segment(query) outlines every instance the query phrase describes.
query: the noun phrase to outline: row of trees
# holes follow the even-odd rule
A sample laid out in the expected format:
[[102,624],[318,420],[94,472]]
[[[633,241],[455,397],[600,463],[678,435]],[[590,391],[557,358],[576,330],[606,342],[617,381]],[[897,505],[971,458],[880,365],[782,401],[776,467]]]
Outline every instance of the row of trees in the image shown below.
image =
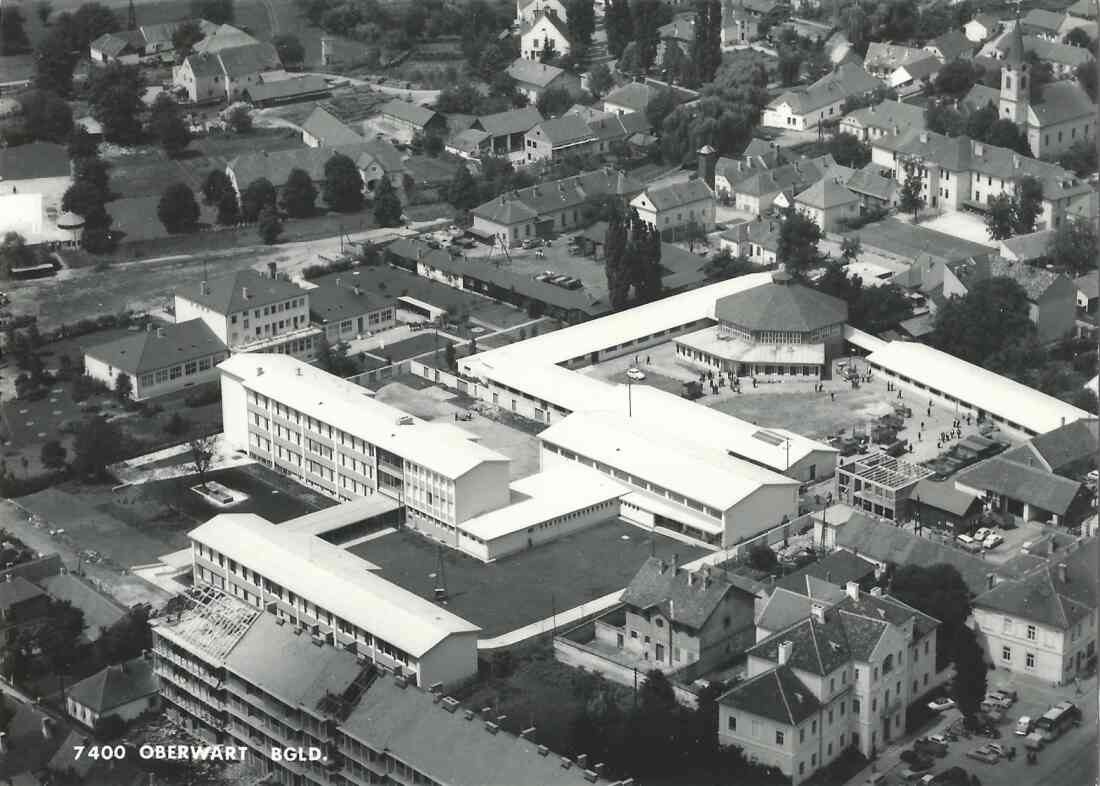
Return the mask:
[[99,157],[98,142],[82,128],[77,127],[69,139],[68,151],[73,167],[73,182],[62,197],[61,207],[63,211],[70,211],[84,218],[82,242],[85,248],[92,253],[102,253],[113,249],[114,240],[110,230],[113,219],[107,211],[106,204],[114,198],[110,185],[110,165]]
[[989,199],[986,220],[987,231],[991,240],[1002,240],[1020,234],[1027,234],[1035,231],[1037,220],[1042,215],[1043,189],[1042,183],[1035,178],[1030,176],[1021,178],[1012,194],[1000,194]]
[[630,299],[631,287],[636,302],[645,302],[657,299],[661,296],[661,242],[660,235],[656,228],[640,218],[634,209],[625,215],[621,209],[614,209],[611,213],[605,237],[605,269],[607,278],[610,306],[617,309],[623,307]]

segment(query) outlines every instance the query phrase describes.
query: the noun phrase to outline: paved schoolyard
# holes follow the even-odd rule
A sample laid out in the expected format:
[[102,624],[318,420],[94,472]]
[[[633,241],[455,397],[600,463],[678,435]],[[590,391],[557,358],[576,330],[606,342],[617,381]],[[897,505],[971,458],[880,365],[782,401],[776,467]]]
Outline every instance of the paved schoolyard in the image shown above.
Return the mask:
[[957,211],[953,212],[946,212],[934,218],[922,222],[920,226],[970,241],[991,247],[996,247],[996,242],[990,240],[984,219],[975,213]]
[[425,420],[449,423],[477,435],[480,443],[511,458],[510,477],[514,479],[527,476],[539,470],[539,449],[537,437],[475,411],[470,421],[454,421],[454,413],[464,414],[469,412],[466,403],[455,394],[440,387],[434,386],[423,389],[415,389],[399,382],[385,385],[377,390],[375,398]]
[[436,572],[440,552],[443,556],[450,610],[483,628],[482,637],[499,635],[624,588],[651,553],[669,560],[678,553],[681,565],[708,552],[658,534],[651,547],[651,533],[620,520],[611,520],[487,565],[445,546],[440,550],[435,541],[405,529],[353,547],[348,550],[381,567],[381,576],[430,600],[437,582],[428,575]]

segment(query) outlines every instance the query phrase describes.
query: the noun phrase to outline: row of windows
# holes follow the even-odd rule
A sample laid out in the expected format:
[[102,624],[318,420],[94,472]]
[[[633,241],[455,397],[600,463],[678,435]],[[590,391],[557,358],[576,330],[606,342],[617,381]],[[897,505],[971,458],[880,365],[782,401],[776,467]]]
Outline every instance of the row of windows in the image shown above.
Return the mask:
[[140,384],[144,387],[160,384],[186,376],[190,376],[203,371],[208,371],[223,358],[220,354],[188,362],[168,368],[160,369],[155,372],[141,375]]
[[[268,306],[263,307],[262,310],[258,308],[253,310],[252,315],[255,319],[262,316],[268,316],[286,311],[305,307],[306,301],[306,297],[299,297],[287,301]],[[238,314],[233,314],[230,318],[231,324],[237,324],[238,318]],[[240,316],[247,319],[249,311],[240,312]]]

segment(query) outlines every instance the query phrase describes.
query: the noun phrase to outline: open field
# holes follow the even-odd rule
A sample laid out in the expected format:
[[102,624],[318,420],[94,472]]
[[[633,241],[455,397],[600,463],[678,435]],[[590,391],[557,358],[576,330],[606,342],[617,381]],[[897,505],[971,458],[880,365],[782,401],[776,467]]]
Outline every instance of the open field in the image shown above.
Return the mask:
[[470,421],[454,421],[454,413],[468,413],[464,400],[455,394],[436,386],[423,389],[414,389],[401,383],[392,383],[378,389],[375,399],[393,405],[419,418],[448,422],[476,435],[480,444],[497,451],[511,458],[510,474],[513,479],[524,477],[539,471],[539,451],[537,437],[476,412]]
[[[556,611],[569,609],[625,587],[651,553],[669,560],[676,553],[683,563],[707,553],[701,549],[639,528],[617,519],[608,521],[488,565],[452,549],[442,548],[450,611],[484,628],[482,636],[494,636],[552,616]],[[436,571],[439,551],[436,542],[411,531],[404,530],[358,545],[348,550],[380,566],[382,576],[430,600],[437,582],[428,575]]]

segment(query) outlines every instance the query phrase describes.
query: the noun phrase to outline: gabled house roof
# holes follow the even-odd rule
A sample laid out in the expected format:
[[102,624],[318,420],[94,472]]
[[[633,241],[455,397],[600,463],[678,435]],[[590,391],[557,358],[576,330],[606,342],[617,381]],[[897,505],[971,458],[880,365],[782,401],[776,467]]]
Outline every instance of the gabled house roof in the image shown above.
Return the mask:
[[[1036,436],[1025,446],[1036,453],[1051,471],[1056,473],[1063,468],[1086,459],[1096,459],[1100,449],[1100,422],[1095,418],[1074,421],[1046,433]],[[1004,453],[1003,458],[1015,460],[1020,448]],[[1026,463],[1026,458],[1020,458],[1020,463]]]
[[145,38],[139,30],[137,31],[121,31],[104,33],[89,44],[91,50],[98,51],[109,57],[117,57],[128,49],[135,50],[142,50],[145,44]]
[[1036,259],[1045,255],[1054,236],[1054,230],[1047,229],[1027,234],[1013,236],[1000,241],[1003,248],[1008,251],[1019,261],[1027,261]]
[[132,376],[191,361],[225,351],[225,345],[201,319],[196,318],[180,323],[170,323],[157,328],[133,333],[107,343],[94,346],[86,350],[85,354]]
[[394,99],[385,103],[378,108],[379,113],[384,116],[390,116],[417,126],[421,128],[425,127],[437,117],[437,113],[420,105],[398,99]]
[[308,293],[290,282],[271,278],[251,269],[248,269],[209,280],[205,295],[201,282],[177,288],[176,294],[210,309],[216,314],[227,315],[288,300]]
[[359,316],[391,306],[395,302],[393,297],[375,293],[357,286],[348,285],[338,286],[335,281],[331,284],[322,284],[310,290],[309,310],[311,321],[322,324],[339,323],[341,320]]
[[816,602],[831,606],[841,601],[845,596],[845,590],[831,583],[814,577],[803,575],[789,582],[781,581],[768,599],[755,621],[756,626],[771,633],[788,628],[810,616],[812,604]]
[[90,641],[98,638],[103,628],[108,628],[127,615],[127,610],[108,596],[103,594],[76,574],[67,572],[45,578],[39,581],[40,586],[53,598],[68,602],[83,613],[85,624],[84,636]]
[[956,60],[962,55],[972,53],[974,46],[960,29],[953,29],[925,43],[925,49],[936,49],[944,56],[944,62],[950,62]]
[[0,582],[0,609],[8,609],[16,605],[38,597],[46,597],[46,593],[21,575],[9,576],[7,581]]
[[864,68],[869,71],[877,70],[886,71],[894,71],[899,67],[923,58],[927,54],[921,49],[888,43],[873,42],[868,45],[867,52],[864,59]]
[[106,715],[115,709],[137,700],[155,695],[159,689],[159,683],[153,669],[153,661],[139,656],[122,664],[108,666],[91,676],[71,686],[68,690],[68,697],[97,714]]
[[789,105],[793,114],[806,114],[853,96],[867,93],[884,84],[866,72],[864,68],[852,63],[845,63],[810,86],[786,92],[769,103],[768,107],[774,109],[785,103]]
[[1100,273],[1094,271],[1074,279],[1074,283],[1078,291],[1084,295],[1087,299],[1094,299],[1100,296]]
[[1040,102],[1030,104],[1030,112],[1034,114],[1040,127],[1062,123],[1070,120],[1087,116],[1095,111],[1095,105],[1084,90],[1076,80],[1058,80],[1042,87]]
[[808,188],[797,195],[794,200],[810,207],[826,210],[837,207],[858,202],[859,198],[855,193],[837,179],[825,177],[819,180]]
[[566,74],[564,70],[555,66],[522,58],[518,58],[507,68],[507,72],[515,81],[533,86],[537,88],[544,88],[549,86],[553,81]]
[[649,557],[620,596],[623,603],[641,610],[657,609],[672,622],[696,630],[700,630],[730,592],[736,590],[753,597],[762,589],[762,585],[740,576],[706,568],[689,572],[655,557]]
[[1022,464],[999,456],[968,468],[956,476],[956,482],[981,491],[988,491],[1020,501],[1061,516],[1066,513],[1081,488],[1081,483],[1050,473],[1036,461],[1034,465]]
[[275,70],[281,68],[281,62],[274,46],[266,41],[231,47],[220,50],[217,55],[226,76],[233,79],[252,74],[269,70]]
[[548,212],[582,205],[604,196],[629,197],[641,191],[643,186],[621,171],[606,168],[591,171],[557,181],[539,184],[504,194],[479,206],[472,211],[474,215],[499,224],[509,225],[536,218]]
[[787,726],[796,726],[820,711],[822,706],[812,691],[794,673],[788,666],[779,666],[740,683],[718,699],[721,704],[757,715]]
[[848,113],[841,122],[850,122],[865,128],[888,129],[898,129],[892,134],[906,129],[915,128],[923,130],[926,126],[925,115],[923,107],[891,100],[887,100],[878,104],[858,109]]
[[866,195],[884,201],[890,201],[898,186],[895,180],[884,176],[879,173],[881,166],[870,161],[865,167],[852,173],[846,182],[847,188],[856,193]]
[[534,107],[526,107],[521,109],[515,109],[476,118],[475,124],[491,136],[495,137],[520,133],[525,133],[543,121],[541,113]]
[[542,13],[532,22],[524,24],[521,28],[519,33],[521,37],[525,36],[531,32],[534,28],[544,21],[552,27],[564,40],[569,41],[569,36],[568,29],[564,21],[558,17],[556,13]]
[[312,74],[308,74],[276,79],[261,80],[258,84],[248,86],[243,92],[250,101],[256,104],[261,105],[267,102],[282,102],[310,97],[316,97],[330,93],[330,87],[323,76]]
[[917,82],[938,72],[943,65],[935,56],[929,56],[899,67],[891,76],[891,84],[899,85],[909,81]]
[[939,482],[928,479],[923,479],[916,485],[912,497],[921,504],[936,508],[960,517],[974,512],[975,508],[980,508],[979,498],[974,494],[960,490],[949,482]]
[[[853,658],[846,628],[839,615],[833,609],[825,608],[824,622],[817,621],[812,615],[801,620],[792,626],[774,633],[747,650],[745,654],[779,663],[779,645],[788,642],[792,645],[787,666],[817,676],[826,676]],[[869,621],[868,625],[860,625],[862,635],[877,642],[886,628],[886,623]]]
[[565,146],[594,140],[596,136],[585,121],[576,115],[564,115],[560,117],[545,120],[533,129],[529,134],[539,132],[554,147]]
[[1041,60],[1067,67],[1074,67],[1092,62],[1096,59],[1093,53],[1087,48],[1074,46],[1059,42],[1050,41],[1036,36],[1025,36],[1024,40],[1025,52],[1034,52]]
[[695,35],[695,19],[694,14],[678,16],[668,23],[658,28],[658,37],[663,40],[668,39],[689,42],[693,42]]
[[342,145],[353,144],[363,141],[363,137],[340,120],[325,107],[317,105],[302,125],[302,131],[318,139],[321,145],[327,147],[334,147]]
[[662,186],[647,188],[644,193],[656,210],[661,211],[682,207],[702,200],[713,199],[714,195],[707,183],[700,179],[693,179],[683,182],[672,183]]
[[820,560],[809,564],[779,580],[775,586],[791,589],[802,594],[813,594],[815,586],[810,580],[823,581],[837,588],[844,588],[850,580],[861,583],[874,576],[877,568],[875,563],[847,551],[839,550],[830,553]]
[[1061,27],[1066,15],[1064,12],[1054,12],[1039,8],[1032,8],[1020,21],[1025,28],[1034,28],[1053,33],[1057,33]]

